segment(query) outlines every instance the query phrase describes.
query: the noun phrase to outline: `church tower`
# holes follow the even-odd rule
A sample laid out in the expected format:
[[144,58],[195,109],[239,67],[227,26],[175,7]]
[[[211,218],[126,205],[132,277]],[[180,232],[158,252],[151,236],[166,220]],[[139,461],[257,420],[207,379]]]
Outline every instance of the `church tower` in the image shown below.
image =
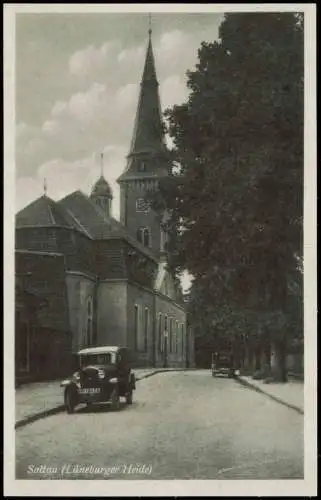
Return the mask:
[[161,116],[161,109],[159,95],[151,37],[151,30],[150,28],[145,62],[140,87],[139,97],[132,138],[125,171],[118,179],[120,187],[120,214],[121,222],[133,236],[146,246],[158,253],[162,252],[164,248],[164,235],[161,229],[161,225],[163,214],[155,213],[146,199],[157,189],[159,180],[168,174],[168,159]]

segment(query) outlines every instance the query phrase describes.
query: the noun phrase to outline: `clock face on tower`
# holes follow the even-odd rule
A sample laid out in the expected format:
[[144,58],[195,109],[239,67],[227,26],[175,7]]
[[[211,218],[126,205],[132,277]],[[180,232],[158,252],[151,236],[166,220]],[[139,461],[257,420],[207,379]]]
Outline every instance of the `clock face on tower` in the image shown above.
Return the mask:
[[136,201],[136,211],[139,212],[148,212],[150,209],[150,202],[145,200],[144,198],[138,198]]

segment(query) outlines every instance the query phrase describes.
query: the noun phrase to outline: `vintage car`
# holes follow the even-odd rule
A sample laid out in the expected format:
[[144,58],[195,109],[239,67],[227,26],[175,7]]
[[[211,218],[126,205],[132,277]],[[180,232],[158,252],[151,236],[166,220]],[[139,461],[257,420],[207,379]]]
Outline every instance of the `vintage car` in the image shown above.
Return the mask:
[[133,392],[136,388],[135,376],[131,369],[131,354],[128,348],[117,346],[105,346],[99,347],[87,348],[79,351],[77,355],[78,364],[78,368],[70,378],[62,381],[60,385],[64,388],[64,400],[67,413],[73,413],[75,408],[79,404],[83,403],[90,405],[94,403],[111,402],[112,408],[117,411],[120,407],[120,398],[124,396],[127,404],[132,404],[133,400]]
[[235,376],[235,370],[233,361],[233,357],[230,352],[216,352],[212,354],[212,361],[211,366],[212,376],[214,377],[217,375],[226,375],[231,378]]

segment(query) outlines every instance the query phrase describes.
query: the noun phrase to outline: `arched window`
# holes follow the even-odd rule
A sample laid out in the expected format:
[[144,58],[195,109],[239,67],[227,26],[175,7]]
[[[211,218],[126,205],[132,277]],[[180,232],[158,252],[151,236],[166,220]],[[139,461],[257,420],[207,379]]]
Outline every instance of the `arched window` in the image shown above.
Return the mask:
[[139,326],[139,308],[137,304],[136,303],[134,310],[134,351],[137,351],[138,349],[138,344]]
[[169,348],[170,352],[173,352],[173,318],[170,318],[169,331]]
[[145,228],[144,231],[143,242],[144,246],[149,247],[150,245],[150,230],[147,228]]
[[162,337],[163,333],[162,328],[162,315],[163,314],[159,313],[158,328],[158,352],[162,352]]
[[137,237],[138,241],[144,245],[144,246],[149,247],[151,246],[151,232],[149,228],[144,227],[137,229]]
[[182,355],[184,358],[185,350],[185,344],[184,329],[184,325],[182,322],[181,327],[181,341]]
[[179,329],[179,325],[178,321],[176,321],[175,338],[175,353],[178,353],[178,343]]
[[145,307],[144,322],[144,352],[147,352],[148,350],[148,337],[149,319],[149,311],[147,307]]
[[[162,351],[164,351],[165,353],[165,346],[166,348],[166,353],[167,353],[168,347],[168,317],[165,313],[164,320],[164,330],[162,333]],[[166,346],[165,344],[166,342]]]
[[92,343],[93,337],[93,304],[91,296],[87,301],[87,319],[86,336],[87,344],[89,347]]

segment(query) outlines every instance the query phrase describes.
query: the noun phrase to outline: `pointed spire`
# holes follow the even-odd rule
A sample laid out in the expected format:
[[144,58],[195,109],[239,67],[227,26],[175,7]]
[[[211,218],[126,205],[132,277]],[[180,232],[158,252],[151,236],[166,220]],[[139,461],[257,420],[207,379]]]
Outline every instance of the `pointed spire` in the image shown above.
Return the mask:
[[143,72],[142,76],[140,92],[134,128],[130,150],[130,155],[143,152],[159,152],[164,150],[164,141],[161,117],[161,110],[158,87],[152,43],[151,17],[149,14],[149,19],[148,42]]
[[152,45],[152,33],[151,26],[148,31],[148,42],[147,51],[146,55],[144,68],[142,78],[142,84],[147,81],[153,80],[157,85],[158,85],[157,81],[154,56]]
[[44,178],[44,182],[43,186],[44,192],[44,196],[47,196],[47,182],[46,178]]

